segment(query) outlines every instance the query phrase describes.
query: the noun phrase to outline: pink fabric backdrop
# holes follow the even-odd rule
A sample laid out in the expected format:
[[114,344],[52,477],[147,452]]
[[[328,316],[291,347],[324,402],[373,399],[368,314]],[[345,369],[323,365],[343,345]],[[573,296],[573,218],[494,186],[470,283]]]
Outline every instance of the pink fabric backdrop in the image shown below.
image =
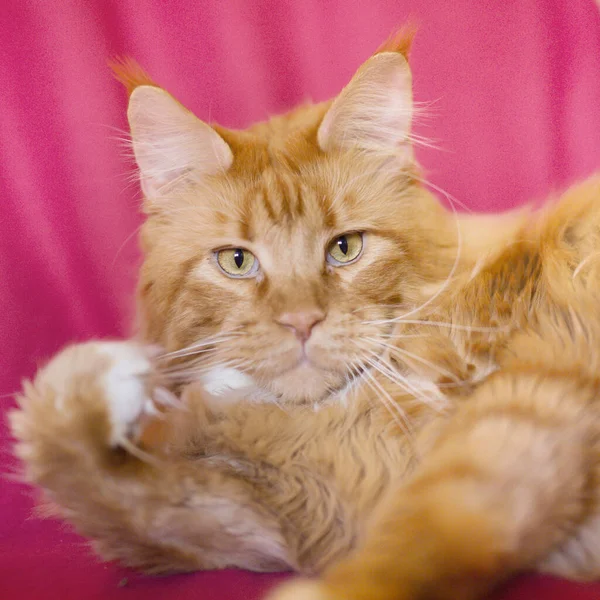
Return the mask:
[[[593,0],[327,0],[268,1],[258,0],[153,1],[149,0],[2,0],[0,13],[0,394],[6,407],[21,378],[32,374],[38,363],[69,340],[126,333],[130,325],[136,268],[139,191],[130,179],[131,165],[124,162],[119,129],[125,128],[125,95],[105,67],[110,55],[133,54],[160,83],[201,117],[239,127],[309,97],[319,101],[337,92],[357,67],[395,27],[412,14],[422,25],[413,52],[416,100],[432,103],[429,119],[417,124],[417,133],[434,139],[441,150],[423,149],[419,153],[432,181],[475,210],[501,210],[544,195],[600,168],[600,16]],[[147,597],[254,599],[273,579],[250,574],[207,574],[156,581],[137,578],[121,591],[116,588],[121,571],[96,564],[77,538],[56,524],[25,520],[31,503],[22,488],[3,482],[0,488],[0,595],[4,598],[68,598]],[[600,589],[530,579],[515,587],[510,598],[554,597],[598,599]],[[9,465],[6,434],[2,432],[4,464]]]

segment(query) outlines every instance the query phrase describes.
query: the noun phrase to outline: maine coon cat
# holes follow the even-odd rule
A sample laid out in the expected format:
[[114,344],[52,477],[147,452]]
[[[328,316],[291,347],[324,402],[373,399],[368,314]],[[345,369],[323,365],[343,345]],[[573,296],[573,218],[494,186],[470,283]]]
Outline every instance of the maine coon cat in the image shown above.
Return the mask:
[[598,261],[600,254],[600,179],[590,179],[543,212],[525,210],[493,217],[459,215],[442,207],[423,185],[413,157],[410,130],[413,108],[406,39],[398,38],[368,60],[334,101],[301,108],[239,132],[205,124],[132,68],[121,73],[131,89],[128,113],[147,217],[141,236],[145,259],[139,280],[141,339],[128,342],[93,342],[68,347],[26,384],[10,420],[28,480],[42,488],[49,509],[92,539],[100,555],[152,572],[236,566],[258,570],[292,569],[322,577],[317,581],[294,582],[275,594],[283,600],[476,599],[513,573],[533,568],[576,578],[600,577],[600,475]]

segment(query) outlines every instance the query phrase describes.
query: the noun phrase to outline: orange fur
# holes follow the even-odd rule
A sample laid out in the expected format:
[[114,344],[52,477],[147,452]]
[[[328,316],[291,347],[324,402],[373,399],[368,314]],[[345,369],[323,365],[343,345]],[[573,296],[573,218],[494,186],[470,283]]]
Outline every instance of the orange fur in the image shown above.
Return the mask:
[[418,26],[414,22],[410,22],[405,25],[393,33],[379,48],[376,52],[389,52],[387,51],[397,52],[404,56],[408,60],[409,58],[414,39],[418,31]]
[[115,77],[125,88],[129,96],[136,87],[144,85],[156,86],[157,85],[135,60],[130,57],[121,57],[109,61],[109,66]]
[[[206,125],[193,117],[159,88],[131,93],[129,115],[148,216],[141,235],[145,256],[139,287],[141,342],[77,344],[61,352],[26,386],[10,419],[28,481],[44,488],[56,511],[92,539],[101,555],[153,573],[234,566],[258,570],[292,569],[322,576],[317,582],[294,582],[274,594],[280,600],[465,600],[484,597],[499,581],[529,568],[581,579],[600,577],[600,321],[596,318],[600,272],[600,177],[591,178],[542,211],[521,210],[497,219],[449,214],[419,183],[409,142],[410,74],[405,59],[410,44],[403,35],[386,44],[333,102],[303,107],[241,132]],[[251,251],[261,267],[246,278],[228,278],[218,265],[219,249]],[[363,254],[345,266],[333,266],[326,254],[343,233],[364,232]],[[244,375],[243,384],[221,395],[210,383],[227,384]],[[145,344],[159,344],[165,353],[156,357]],[[130,88],[147,79],[124,75]]]

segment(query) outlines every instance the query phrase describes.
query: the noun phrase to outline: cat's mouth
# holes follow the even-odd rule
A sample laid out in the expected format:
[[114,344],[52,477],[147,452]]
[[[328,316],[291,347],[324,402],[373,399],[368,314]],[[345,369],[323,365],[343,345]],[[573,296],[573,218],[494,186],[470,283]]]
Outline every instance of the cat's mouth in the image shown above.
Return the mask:
[[308,357],[304,350],[295,363],[285,367],[278,374],[279,377],[287,375],[292,373],[296,371],[312,372],[317,371],[321,371],[325,370],[323,367],[316,364]]
[[[321,344],[311,340],[307,343],[298,343],[280,350],[276,363],[271,363],[271,377],[278,379],[291,375],[299,374],[308,378],[316,378],[323,377],[328,379],[337,378],[344,380],[352,379],[355,371],[363,372],[364,368],[360,367],[352,354],[341,352],[337,349],[332,348],[330,343]],[[348,340],[347,344],[352,348],[352,343]]]

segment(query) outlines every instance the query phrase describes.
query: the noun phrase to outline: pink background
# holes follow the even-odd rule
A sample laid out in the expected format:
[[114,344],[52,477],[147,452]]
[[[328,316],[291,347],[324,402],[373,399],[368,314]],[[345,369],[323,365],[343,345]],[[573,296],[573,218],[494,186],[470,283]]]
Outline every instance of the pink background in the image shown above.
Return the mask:
[[[132,165],[124,159],[118,130],[125,128],[126,95],[105,68],[109,56],[128,54],[135,56],[156,80],[203,118],[238,128],[309,97],[319,101],[336,93],[357,67],[396,26],[412,15],[422,24],[412,56],[416,100],[432,103],[429,119],[416,125],[417,133],[434,139],[441,150],[422,149],[418,152],[430,180],[473,209],[494,211],[544,196],[600,168],[600,14],[592,0],[298,0],[294,2],[258,0],[153,1],[147,0],[2,0],[0,14],[0,402],[6,407],[21,378],[32,374],[39,363],[71,339],[127,334],[130,322],[137,260],[136,229],[140,223],[138,187],[130,180]],[[0,595],[4,598],[64,598],[163,597],[253,600],[273,579],[250,574],[203,574],[156,581],[136,578],[124,589],[116,589],[121,571],[94,563],[78,539],[57,524],[24,521],[31,503],[22,488],[3,482],[0,488]],[[599,598],[600,588],[572,587],[547,580],[529,579],[514,588],[510,598],[540,597]],[[2,453],[4,465],[10,464],[6,442]]]

